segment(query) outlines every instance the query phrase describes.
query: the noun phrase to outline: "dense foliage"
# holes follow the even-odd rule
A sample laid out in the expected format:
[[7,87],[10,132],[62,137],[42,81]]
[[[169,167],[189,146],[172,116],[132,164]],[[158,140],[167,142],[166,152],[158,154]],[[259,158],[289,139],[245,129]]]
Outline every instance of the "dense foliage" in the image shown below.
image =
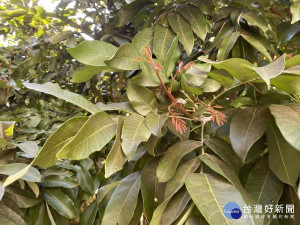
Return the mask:
[[[300,162],[300,51],[300,1],[209,0],[171,1],[167,0],[85,1],[78,0],[58,1],[54,11],[50,12],[38,5],[38,1],[12,0],[0,4],[1,65],[0,90],[0,225],[20,224],[37,225],[87,224],[120,225],[211,224],[251,224],[255,225],[300,224],[299,184]],[[257,218],[254,212],[235,220],[224,216],[223,207],[229,202],[235,202],[241,207],[259,205],[295,205],[294,218],[275,217],[275,210],[263,210],[264,218]]]

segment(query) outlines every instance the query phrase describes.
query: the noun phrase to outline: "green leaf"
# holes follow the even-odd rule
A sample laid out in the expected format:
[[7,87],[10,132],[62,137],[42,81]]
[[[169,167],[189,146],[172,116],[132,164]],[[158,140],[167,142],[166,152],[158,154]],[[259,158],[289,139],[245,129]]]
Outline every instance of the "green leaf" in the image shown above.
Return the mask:
[[111,197],[110,201],[109,201],[107,206],[103,217],[102,224],[109,225],[116,225],[114,224],[123,225],[127,225],[130,221],[134,214],[134,211],[136,207],[139,193],[141,185],[141,176],[139,172],[136,172],[124,178],[115,190]]
[[26,88],[45,93],[52,95],[58,98],[62,99],[80,107],[94,114],[100,111],[100,109],[81,95],[73,93],[67,90],[62,89],[57,85],[59,84],[54,84],[49,82],[44,84],[28,83],[23,83],[23,84]]
[[[12,221],[16,224],[21,225],[27,225],[26,223],[20,215],[11,208],[5,205],[0,203],[0,214],[1,214],[7,218]],[[1,222],[2,224],[2,221]]]
[[194,38],[193,31],[190,25],[180,14],[173,12],[172,12],[167,15],[168,21],[173,30],[179,37],[180,42],[181,42],[185,49],[188,55],[192,52],[194,44]]
[[175,35],[170,28],[166,28],[158,24],[154,28],[153,50],[153,51],[158,60],[163,64],[165,61],[165,60],[167,53],[169,50],[173,40],[175,37]]
[[101,102],[99,102],[96,104],[101,110],[106,111],[122,111],[126,112],[133,113],[134,111],[130,104],[131,103],[126,102],[122,102],[112,103],[105,104]]
[[74,178],[66,176],[56,175],[51,175],[46,177],[45,177],[41,183],[43,186],[48,187],[59,187],[70,188],[74,188],[78,186],[78,183]]
[[269,28],[268,27],[268,23],[264,16],[263,16],[261,12],[252,10],[245,12],[242,13],[241,17],[245,19],[247,22],[249,26],[256,26],[260,28],[263,32],[267,32]]
[[65,158],[77,160],[83,159],[88,157],[92,153],[100,150],[115,136],[116,130],[116,123],[113,122],[109,115],[104,112],[98,112],[90,117],[87,121],[74,137],[72,141],[65,145],[57,154],[57,158],[61,159]]
[[27,13],[24,9],[20,8],[16,8],[18,9],[8,10],[1,10],[0,12],[0,16],[3,17],[17,17],[22,16],[27,14]]
[[73,32],[71,31],[63,31],[55,35],[50,37],[50,43],[52,44],[56,44],[60,42],[73,36]]
[[221,69],[219,70],[214,70],[208,73],[207,74],[207,75],[215,80],[219,83],[226,88],[231,87],[233,83],[234,79],[233,78],[230,74],[230,73],[225,70]]
[[169,77],[173,73],[175,66],[176,63],[180,56],[180,51],[178,45],[178,37],[175,37],[172,42],[170,47],[166,55],[166,58],[163,64],[163,69],[161,72],[164,76]]
[[127,43],[123,45],[119,47],[119,48],[115,54],[111,59],[105,61],[106,64],[110,67],[122,70],[138,70],[139,68],[139,62],[136,61],[137,58],[141,56],[134,44],[130,43]]
[[288,22],[283,22],[276,27],[278,39],[278,45],[287,43],[288,42],[300,31],[300,26],[298,23],[292,24],[291,24]]
[[144,29],[136,34],[134,37],[132,41],[132,43],[139,52],[142,52],[143,48],[146,48],[149,44],[150,46],[153,39],[153,27],[149,27],[149,28]]
[[207,34],[210,30],[209,31],[209,26],[202,11],[198,8],[188,4],[189,5],[179,5],[177,8],[181,15],[190,23],[193,30],[200,38],[204,41]]
[[85,123],[87,121],[88,117],[73,117],[61,125],[46,141],[44,145],[38,154],[35,158],[32,163],[39,166],[40,167],[47,167],[54,166],[57,160],[56,155],[65,145],[69,143]]
[[252,67],[253,70],[260,75],[260,77],[268,84],[266,85],[270,85],[270,79],[276,77],[282,73],[285,67],[285,54],[283,54],[283,55],[273,62],[265,66],[261,67]]
[[230,144],[223,139],[219,138],[207,138],[204,140],[204,144],[208,147],[223,160],[233,169],[237,172],[240,168],[241,167],[241,163],[237,155],[232,148]]
[[[249,175],[245,186],[245,190],[250,194],[255,201],[255,204],[259,204],[263,206],[267,205],[271,202],[274,204],[278,204],[278,202],[282,193],[284,185],[274,174],[270,169],[269,166],[267,157],[264,157],[257,163],[251,171]],[[270,224],[271,218],[266,217],[262,220],[260,220],[262,224],[267,223],[265,224]]]
[[285,67],[288,68],[295,66],[300,64],[300,54],[299,54],[297,55],[296,55],[291,58],[286,60]]
[[215,92],[219,90],[221,88],[221,84],[216,81],[212,79],[208,79],[210,78],[206,79],[202,85],[200,86],[203,90],[203,92]]
[[[240,211],[246,205],[241,196],[235,188],[230,184],[220,177],[215,175],[201,174],[190,174],[186,180],[186,186],[189,193],[194,202],[198,208],[209,224],[224,224],[233,225],[237,224],[235,220],[227,218],[224,214],[223,211],[224,206],[229,202],[234,202],[240,206]],[[247,225],[255,225],[251,218],[243,216],[238,220],[240,224]]]
[[244,30],[241,31],[241,36],[251,45],[267,58],[271,63],[272,61],[272,59],[270,55],[267,50],[267,43],[264,43],[268,41],[264,39],[263,40],[261,36],[259,39],[259,37],[252,34]]
[[97,214],[98,208],[97,201],[93,201],[84,211],[80,216],[80,218],[79,225],[93,225]]
[[5,187],[4,187],[2,182],[0,180],[0,202],[3,196],[5,191]]
[[271,105],[269,108],[271,112],[271,113],[274,117],[277,125],[286,141],[296,149],[300,151],[300,105],[297,101],[297,103],[288,104],[284,105]]
[[26,167],[11,175],[7,178],[3,184],[4,188],[5,187],[11,184],[17,180],[21,178],[30,170],[31,166],[32,165],[27,165]]
[[73,48],[69,48],[67,49],[70,55],[74,58],[79,62],[87,65],[94,66],[105,66],[107,65],[103,62],[106,60],[110,59],[117,52],[118,48],[108,43],[96,40],[92,40],[94,41],[86,41],[82,42],[75,47]]
[[30,188],[33,192],[35,194],[36,198],[38,198],[40,191],[39,192],[39,187],[36,183],[27,181],[27,183]]
[[[24,180],[34,182],[40,182],[41,178],[41,176],[39,172],[36,168],[32,167],[29,165],[21,163],[12,163],[0,167],[0,174],[10,175],[14,175],[18,173],[20,171],[24,169],[26,169],[27,170],[27,166],[29,168],[27,172],[22,176],[16,179],[22,178]],[[9,183],[5,181],[3,186],[7,186],[8,184]]]
[[126,157],[123,152],[121,146],[121,136],[124,119],[123,117],[119,117],[117,128],[117,131],[115,141],[106,159],[105,166],[105,178],[107,178],[109,177],[116,172],[120,170],[122,170],[122,168],[126,161]]
[[240,33],[241,32],[237,31],[230,34],[223,39],[219,48],[217,56],[218,61],[226,60],[231,50],[235,44],[240,35]]
[[168,148],[165,154],[158,167],[157,168],[157,175],[159,182],[165,182],[169,180],[175,175],[176,171],[176,169],[182,157],[197,148],[203,145],[200,141],[186,140],[187,141],[182,141],[175,144]]
[[300,171],[300,165],[298,161],[300,156],[300,152],[291,146],[284,138],[274,123],[271,123],[267,131],[267,138],[269,154],[269,164],[271,169],[282,182],[292,185],[294,185],[298,179]]
[[139,12],[142,9],[147,5],[150,3],[146,0],[141,0],[137,2],[135,1],[134,1],[127,5],[122,7],[120,9],[115,17],[115,27],[121,27],[123,26],[132,20]]
[[12,200],[21,208],[29,208],[34,206],[38,204],[41,200],[42,199],[36,199],[34,195],[31,193],[25,190],[23,190],[16,186],[12,185],[5,188],[5,197],[6,197]]
[[230,140],[234,150],[242,161],[244,162],[247,154],[251,146],[265,133],[266,129],[271,117],[269,112],[267,108],[261,107],[252,107],[254,108],[249,108],[239,111],[233,118],[231,122],[230,129]]
[[133,83],[134,82],[130,82],[128,85],[127,90],[127,95],[131,105],[138,113],[145,116],[150,112],[156,113],[157,103],[155,95],[153,92],[146,88]]
[[300,77],[296,76],[282,75],[278,76],[278,77],[271,79],[271,84],[278,88],[279,89],[284,91],[290,94],[300,95]]
[[202,85],[205,81],[207,77],[206,73],[210,71],[211,67],[211,65],[209,64],[195,64],[188,70],[183,74],[186,82],[189,85],[193,87]]
[[98,204],[101,203],[101,202],[108,193],[113,190],[119,185],[120,181],[116,181],[118,182],[114,182],[101,187],[102,188],[98,189],[97,198],[97,202]]
[[14,134],[13,130],[14,132],[15,121],[0,121],[0,138],[2,138],[6,140],[7,141],[8,141],[12,140],[13,132]]
[[[161,183],[158,182],[156,175],[156,169],[159,163],[159,158],[151,158],[145,165],[142,171],[141,176],[141,194],[142,192],[144,210],[148,221],[151,221],[152,216],[155,209],[159,203],[163,200],[164,190],[165,185]],[[155,201],[155,197],[156,199],[158,201]]]
[[248,81],[258,76],[257,75],[254,71],[252,71],[245,67],[247,66],[251,67],[252,65],[250,62],[243,59],[235,58],[228,59],[220,62],[212,61],[208,59],[203,56],[200,56],[198,59],[201,61],[212,64],[215,68],[219,69],[223,69],[229,72],[230,74],[231,75],[236,78],[240,81],[243,82]]
[[189,193],[184,189],[175,194],[175,195],[170,201],[167,206],[161,218],[161,224],[168,225],[172,224],[180,215],[186,207],[190,199]]
[[122,137],[122,149],[129,161],[136,151],[137,148],[140,143],[148,140],[151,134],[151,133],[147,127],[146,123],[145,118],[139,115],[130,115],[125,117],[124,122],[124,126],[123,124],[121,139]]
[[59,214],[70,219],[74,219],[77,215],[76,209],[73,202],[68,196],[58,189],[46,189],[44,193],[44,197],[48,204],[54,208]]
[[75,72],[71,80],[71,82],[78,83],[85,82],[91,79],[93,76],[102,71],[107,72],[111,72],[118,71],[113,69],[112,69],[106,66],[92,66],[88,65]]
[[27,141],[29,142],[24,142],[16,145],[25,153],[26,153],[27,156],[31,156],[32,158],[38,154],[39,150],[39,148],[36,142],[32,141]]
[[84,169],[85,168],[79,167],[81,168],[77,171],[76,176],[78,183],[82,189],[83,190],[91,195],[94,194],[94,185],[92,177],[88,170]]
[[151,112],[149,112],[146,116],[146,123],[148,128],[151,132],[153,134],[158,137],[162,136],[161,130],[163,126],[168,118],[169,117],[165,114],[159,115],[155,113]]
[[293,2],[291,6],[290,10],[292,14],[292,19],[291,23],[293,24],[300,20],[300,2]]

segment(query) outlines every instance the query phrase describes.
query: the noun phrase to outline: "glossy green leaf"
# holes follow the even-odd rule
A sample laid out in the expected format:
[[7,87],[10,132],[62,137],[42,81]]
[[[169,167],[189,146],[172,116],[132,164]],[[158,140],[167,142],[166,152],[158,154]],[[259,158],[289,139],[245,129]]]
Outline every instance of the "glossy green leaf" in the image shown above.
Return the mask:
[[291,103],[293,104],[279,105],[271,105],[269,108],[271,112],[271,113],[274,117],[277,125],[281,132],[281,133],[288,143],[290,144],[296,149],[300,151],[300,104],[298,103]]
[[286,60],[285,67],[288,68],[295,66],[300,64],[300,54],[294,56],[293,57]]
[[74,219],[77,215],[77,212],[73,202],[68,196],[58,189],[46,189],[44,193],[44,197],[48,204],[52,207],[61,215],[70,219]]
[[271,79],[271,84],[278,88],[279,89],[284,91],[290,94],[300,95],[300,77],[296,76],[282,75],[278,76],[278,77]]
[[236,42],[240,35],[240,32],[237,31],[230,34],[223,39],[219,48],[217,56],[218,61],[221,61],[227,59],[229,54]]
[[121,139],[122,137],[122,149],[129,161],[136,151],[137,148],[140,143],[148,140],[151,134],[151,133],[147,127],[145,118],[139,115],[131,115],[126,117],[125,116],[124,122],[124,126],[123,124]]
[[209,79],[206,79],[200,87],[203,89],[203,92],[214,92],[218,91],[221,87],[221,84],[216,81],[213,79],[207,78]]
[[74,188],[78,186],[78,183],[74,178],[66,176],[55,175],[51,175],[46,177],[42,180],[41,185],[42,185],[46,187],[59,187],[70,188]]
[[[224,214],[223,211],[224,206],[229,202],[234,202],[238,204],[242,210],[244,205],[246,205],[241,196],[235,188],[221,177],[215,175],[203,174],[192,174],[188,176],[186,182],[186,186],[189,193],[194,202],[198,208],[209,224],[224,224],[233,225],[237,224],[235,220],[227,218]],[[247,225],[255,225],[251,218],[247,217],[248,218],[242,217],[238,220],[240,224]]]
[[156,113],[157,103],[155,95],[153,92],[146,88],[133,83],[134,82],[130,82],[128,85],[127,90],[127,95],[130,102],[130,103],[135,110],[142,115],[146,115],[150,112]]
[[234,150],[242,161],[244,162],[247,154],[251,146],[264,134],[266,130],[271,117],[269,112],[267,108],[261,107],[252,107],[254,108],[249,108],[239,111],[233,118],[231,122],[230,129],[230,140]]
[[155,55],[162,64],[163,62],[164,64],[167,53],[169,50],[173,40],[175,38],[175,34],[173,33],[171,29],[164,27],[158,24],[154,28],[153,50],[153,51]]
[[121,145],[121,136],[124,119],[123,117],[119,117],[117,128],[117,131],[115,141],[106,159],[105,166],[105,177],[107,178],[109,177],[116,172],[123,169],[122,168],[123,166],[127,160],[126,157],[123,152]]
[[229,72],[230,74],[231,75],[239,80],[239,81],[244,82],[254,78],[258,76],[257,75],[254,71],[249,70],[246,66],[250,66],[251,68],[252,64],[250,62],[243,59],[235,58],[228,59],[220,62],[212,61],[202,56],[198,58],[201,61],[212,64],[215,68],[219,69],[223,69]]
[[139,52],[143,52],[143,49],[147,47],[149,45],[151,45],[153,38],[153,27],[149,27],[149,28],[144,29],[136,34],[132,41],[132,43]]
[[158,137],[162,136],[161,130],[164,124],[168,118],[169,117],[165,114],[159,115],[155,113],[151,112],[149,112],[146,116],[146,123],[148,128],[151,132],[153,134]]
[[165,182],[169,180],[175,175],[176,171],[176,169],[182,157],[197,148],[203,145],[200,141],[186,140],[187,141],[182,141],[175,144],[168,148],[163,158],[157,168],[157,175],[159,182]]
[[5,197],[6,197],[12,200],[21,208],[29,208],[34,206],[38,204],[41,200],[42,199],[36,199],[34,195],[31,193],[25,190],[23,190],[16,186],[12,185],[11,185],[5,188]]
[[[27,170],[28,165],[23,163],[10,163],[12,164],[7,164],[3,166],[0,167],[0,174],[10,175],[14,175],[18,173],[20,171],[24,169]],[[40,182],[41,178],[41,176],[39,172],[36,168],[29,166],[29,168],[27,172],[22,176],[18,178],[17,179],[21,178],[27,181],[36,182]],[[3,186],[7,186],[8,184],[9,183],[5,181]]]
[[284,54],[281,56],[273,62],[265,66],[261,67],[254,67],[252,68],[255,72],[259,74],[262,79],[269,85],[270,85],[270,79],[273,78],[277,77],[279,75],[283,72],[285,65],[285,54]]
[[33,192],[35,195],[37,199],[38,197],[40,192],[39,187],[36,183],[27,181],[27,183],[30,188]]
[[50,39],[49,39],[51,44],[56,44],[73,36],[73,32],[71,31],[63,31],[55,35],[50,37]]
[[99,190],[98,188],[97,199],[98,204],[102,202],[101,201],[105,198],[104,197],[108,195],[109,192],[113,190],[119,185],[120,181],[116,181],[118,182],[114,182],[101,187]]
[[227,88],[232,86],[234,80],[230,73],[225,70],[221,69],[219,70],[214,70],[208,73],[207,72],[207,76],[211,77],[212,78],[222,85]]
[[173,73],[175,66],[176,63],[180,56],[180,51],[178,45],[178,37],[175,37],[172,42],[168,51],[167,52],[165,60],[163,65],[163,69],[161,72],[161,74],[167,77],[169,77]]
[[242,13],[241,17],[243,18],[247,21],[248,25],[252,26],[256,26],[260,28],[263,32],[267,32],[268,28],[268,23],[264,16],[263,16],[261,12],[252,10],[245,12]]
[[71,80],[71,82],[78,83],[85,82],[91,79],[93,76],[102,71],[107,72],[112,72],[117,71],[106,66],[92,66],[88,65],[75,72]]
[[179,37],[180,42],[181,42],[185,49],[188,55],[190,55],[193,49],[194,43],[194,38],[193,31],[190,24],[179,14],[174,12],[170,13],[167,15],[168,21],[173,30]]
[[62,99],[80,107],[94,114],[100,111],[100,109],[81,95],[73,93],[67,90],[62,89],[57,85],[59,84],[54,84],[49,82],[44,84],[28,83],[23,83],[23,84],[26,88],[45,93],[52,95],[58,98]]
[[208,24],[204,15],[200,9],[191,5],[187,4],[188,5],[180,5],[177,8],[181,15],[190,23],[193,30],[200,38],[204,41],[207,34],[210,31],[209,28]]
[[300,171],[300,164],[297,162],[300,156],[300,152],[291,146],[284,138],[274,123],[271,123],[267,131],[267,136],[269,155],[269,164],[271,169],[280,180],[285,183],[292,185],[294,185],[298,179]]
[[109,115],[104,112],[98,112],[90,117],[80,130],[78,132],[72,140],[72,141],[65,145],[57,154],[57,158],[61,159],[66,158],[71,159],[75,159],[77,160],[86,158],[92,153],[100,150],[115,136],[116,130],[116,123],[112,121]]
[[134,211],[136,207],[138,198],[138,194],[140,190],[141,184],[141,177],[140,173],[136,172],[124,178],[115,190],[111,197],[110,201],[109,201],[103,216],[102,224],[109,225],[116,225],[114,224],[123,225],[127,225],[130,221],[134,214]]
[[139,62],[136,61],[137,58],[141,56],[134,44],[130,43],[127,43],[123,45],[119,47],[119,48],[115,54],[111,59],[105,61],[106,65],[113,68],[123,70],[138,70],[139,68]]
[[27,141],[29,142],[24,142],[16,145],[27,155],[25,156],[29,156],[32,157],[32,158],[38,154],[39,150],[39,148],[36,142],[32,141]]
[[258,38],[258,37],[244,30],[241,33],[241,35],[245,40],[262,54],[271,62],[272,62],[272,59],[266,47],[267,44],[264,42],[268,41],[261,38]]
[[82,42],[76,46],[77,47],[67,49],[70,55],[78,61],[84,64],[92,66],[105,66],[107,65],[103,61],[110,59],[116,53],[118,49],[114,46],[111,44],[104,42],[96,40],[92,40],[94,41],[86,41]]
[[[275,175],[270,169],[267,157],[264,157],[257,163],[251,171],[249,175],[245,186],[245,190],[251,195],[255,202],[255,204],[260,204],[263,206],[267,205],[271,202],[274,204],[278,204],[278,202],[282,193],[284,185]],[[272,220],[266,217],[260,220],[261,224],[268,223]]]
[[291,23],[293,24],[300,20],[300,2],[296,2],[294,1],[291,6],[290,10],[292,14],[292,19]]
[[80,218],[79,225],[93,225],[96,217],[98,208],[97,201],[93,201],[84,211],[80,216]]
[[278,39],[279,44],[284,44],[290,41],[300,30],[300,25],[298,23],[292,24],[291,24],[288,22],[284,22],[280,24],[279,24],[276,29],[277,29],[277,33]]
[[92,177],[89,171],[85,169],[80,167],[76,174],[77,181],[80,186],[82,189],[83,190],[91,195],[94,194],[94,186]]
[[41,167],[49,167],[55,165],[56,161],[57,161],[56,154],[67,144],[71,141],[76,134],[78,132],[88,119],[88,117],[73,117],[64,123],[48,138],[43,147],[35,158],[32,163]]
[[211,68],[211,65],[209,64],[195,64],[188,70],[184,73],[184,77],[187,84],[193,87],[202,85],[205,81],[207,77],[207,72],[209,72]]

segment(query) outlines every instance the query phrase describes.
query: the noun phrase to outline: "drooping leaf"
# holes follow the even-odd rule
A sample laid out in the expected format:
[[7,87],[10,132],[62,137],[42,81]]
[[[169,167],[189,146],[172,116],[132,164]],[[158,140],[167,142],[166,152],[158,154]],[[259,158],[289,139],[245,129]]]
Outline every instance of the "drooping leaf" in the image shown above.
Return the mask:
[[119,48],[115,54],[111,59],[105,61],[106,65],[113,68],[123,70],[138,70],[139,68],[139,62],[136,61],[137,58],[141,56],[134,44],[130,43],[127,43],[123,45],[119,47]]
[[75,72],[71,80],[71,82],[78,83],[85,82],[91,79],[93,76],[102,71],[107,72],[112,72],[117,71],[106,66],[92,66],[88,65]]
[[56,84],[54,84],[49,82],[44,84],[28,83],[23,83],[23,84],[26,88],[45,93],[52,95],[58,98],[62,99],[80,107],[94,114],[100,111],[100,109],[81,95],[73,93],[67,90],[62,89]]
[[88,193],[92,195],[93,193],[94,195],[94,185],[92,177],[89,171],[81,167],[79,167],[81,168],[77,171],[76,176],[78,183],[82,189],[83,190]]
[[7,218],[12,221],[16,224],[21,225],[27,225],[23,218],[16,212],[11,208],[5,205],[0,203],[0,214],[1,214]]
[[120,183],[120,181],[116,181],[118,182],[114,182],[101,187],[102,188],[98,189],[97,198],[97,202],[98,204],[102,202],[101,201],[105,198],[104,197],[108,195],[109,192],[110,194],[110,191],[114,190]]
[[161,130],[165,122],[168,118],[166,114],[159,115],[155,113],[151,112],[149,112],[146,116],[146,123],[148,128],[151,132],[153,134],[158,137],[162,136]]
[[23,190],[16,186],[12,185],[11,185],[5,188],[5,197],[6,197],[12,200],[21,208],[29,208],[34,206],[38,204],[41,200],[42,199],[36,199],[34,195],[31,193],[25,190]]
[[259,11],[249,10],[251,11],[243,12],[241,16],[241,17],[245,19],[247,21],[248,25],[252,26],[256,26],[260,28],[263,32],[267,32],[268,28],[268,23],[264,16]]
[[197,148],[203,145],[200,141],[186,140],[187,141],[182,141],[175,144],[168,148],[163,158],[157,168],[157,175],[159,182],[165,182],[169,180],[175,175],[176,171],[176,169],[182,157]]
[[147,141],[151,134],[151,133],[147,127],[145,118],[139,115],[132,115],[125,117],[124,122],[124,126],[123,124],[121,139],[122,137],[122,149],[129,161],[134,154],[139,144],[144,141]]
[[169,50],[172,42],[175,37],[175,35],[172,31],[171,29],[164,27],[158,24],[154,28],[153,50],[153,51],[155,55],[162,64],[163,62],[164,64],[167,53]]
[[178,13],[172,12],[167,15],[168,21],[173,30],[179,37],[180,42],[182,43],[188,55],[192,52],[194,44],[194,37],[192,29],[190,24]]
[[232,86],[234,80],[230,73],[225,70],[221,69],[219,70],[214,70],[208,73],[207,72],[207,76],[211,77],[212,78],[222,85],[226,88]]
[[[236,224],[236,220],[227,218],[224,214],[223,211],[224,206],[229,202],[235,202],[239,206],[241,211],[246,204],[239,193],[234,187],[221,177],[215,175],[203,174],[192,174],[188,176],[186,182],[186,186],[189,193],[194,202],[198,208],[209,224],[225,224],[232,225]],[[247,225],[253,225],[255,224],[250,217],[245,217],[242,215],[238,220],[240,224]]]
[[269,107],[272,115],[274,116],[277,125],[281,132],[281,133],[288,143],[290,144],[296,149],[300,151],[300,104],[298,103],[291,103],[293,104],[281,105],[272,105]]
[[[245,190],[251,195],[255,202],[255,204],[259,204],[263,206],[267,205],[271,202],[274,204],[278,204],[278,202],[282,193],[284,185],[275,175],[270,169],[267,157],[264,157],[257,163],[251,171],[249,175],[245,186]],[[261,224],[269,223],[271,219],[267,217],[261,220]]]
[[70,188],[74,188],[78,186],[78,182],[74,178],[67,176],[55,175],[51,175],[46,177],[42,180],[41,185],[47,187],[59,187]]
[[200,87],[203,89],[203,92],[214,92],[218,91],[221,87],[221,84],[216,81],[213,79],[207,78],[209,79],[206,79]]
[[184,77],[187,84],[193,87],[197,86],[201,86],[205,81],[207,77],[207,72],[209,72],[211,68],[211,65],[209,64],[196,64],[191,67],[184,73]]
[[124,119],[123,117],[119,117],[117,128],[117,131],[115,141],[106,159],[105,168],[105,177],[107,178],[109,177],[116,172],[122,169],[123,166],[126,161],[126,157],[123,152],[122,150],[121,143],[121,136]]
[[244,161],[249,150],[252,145],[265,133],[266,129],[271,117],[269,112],[267,108],[261,107],[252,107],[254,108],[249,108],[239,111],[233,118],[231,122],[230,129],[230,140],[234,150],[242,161]]
[[33,192],[35,195],[37,199],[38,197],[40,192],[39,187],[36,183],[27,181],[27,183],[30,188]]
[[28,157],[34,158],[38,153],[39,152],[39,148],[36,142],[32,141],[27,141],[29,142],[24,142],[16,145],[26,154],[27,158]]
[[230,34],[222,40],[221,44],[218,51],[217,57],[218,61],[226,60],[229,54],[236,42],[240,35],[240,33],[241,32],[237,31]]
[[195,7],[191,5],[187,4],[188,5],[180,5],[178,8],[178,10],[183,17],[190,23],[193,30],[204,42],[206,36],[209,31],[209,27],[204,15],[199,8]]
[[300,164],[297,162],[300,156],[300,152],[290,145],[284,138],[274,123],[271,123],[267,131],[267,136],[269,155],[269,164],[271,169],[279,179],[283,182],[291,185],[295,184],[299,176],[300,170]]
[[70,218],[68,219],[73,219],[77,216],[77,212],[73,202],[68,196],[58,189],[46,189],[44,193],[44,197],[48,204],[56,210],[56,212],[65,217]]
[[279,44],[284,44],[290,41],[300,30],[300,25],[298,23],[292,24],[291,24],[288,22],[283,22],[276,27],[278,39]]
[[284,69],[285,65],[285,54],[284,54],[281,56],[273,62],[265,66],[261,67],[254,67],[252,68],[255,72],[259,74],[262,79],[269,85],[270,85],[270,79],[276,77],[282,73]]
[[136,34],[132,41],[132,43],[135,47],[138,50],[136,51],[143,52],[141,51],[149,45],[150,45],[153,39],[153,27],[149,27],[149,28],[144,29]]
[[[0,167],[0,174],[10,175],[14,175],[20,171],[28,167],[28,165],[23,163],[12,163]],[[41,176],[39,172],[36,168],[29,166],[29,168],[27,172],[22,176],[18,178],[17,179],[21,178],[27,181],[36,182],[40,182],[41,178]],[[3,186],[7,186],[8,184],[9,183],[5,181]]]
[[65,145],[71,141],[78,131],[84,125],[88,118],[89,117],[73,117],[64,123],[48,138],[43,147],[35,158],[32,163],[41,167],[49,167],[55,165],[55,164],[57,160],[56,155]]
[[153,92],[146,88],[133,83],[134,82],[130,82],[128,85],[127,90],[127,95],[129,99],[130,103],[135,110],[142,115],[146,116],[149,112],[151,112],[156,113],[157,103],[155,95]]
[[173,72],[175,67],[176,62],[180,56],[180,51],[178,45],[178,37],[175,37],[172,42],[169,49],[168,49],[165,60],[163,65],[163,69],[161,72],[165,77],[169,77]]
[[111,225],[116,225],[114,224],[123,225],[127,225],[130,221],[134,214],[134,211],[136,207],[138,198],[138,194],[140,190],[141,184],[141,176],[139,172],[135,172],[125,178],[124,178],[115,190],[111,197],[110,201],[109,201],[103,216],[102,224]]
[[290,94],[300,95],[300,77],[296,76],[282,75],[278,76],[278,77],[271,79],[271,84],[278,88],[279,89],[284,91]]
[[109,115],[104,112],[98,112],[90,117],[80,130],[78,132],[72,140],[72,141],[65,145],[57,154],[57,158],[61,159],[66,158],[71,159],[75,159],[77,160],[86,158],[92,153],[100,150],[115,136],[116,130],[116,123],[112,121]]
[[98,208],[97,201],[93,201],[84,211],[80,216],[80,218],[79,225],[93,225],[93,224],[95,220]]
[[73,32],[71,31],[63,31],[55,35],[50,37],[50,39],[49,39],[51,44],[56,44],[73,36]]
[[293,24],[300,20],[300,2],[296,1],[293,1],[292,5],[291,6],[290,10],[292,14],[292,19],[291,23]]
[[107,65],[103,62],[106,60],[110,59],[116,53],[118,49],[114,46],[111,44],[102,41],[94,40],[92,41],[86,41],[82,42],[75,47],[73,48],[69,48],[67,49],[70,55],[78,61],[84,64],[92,66],[105,66]]
[[223,69],[229,72],[230,74],[231,75],[239,80],[239,81],[244,82],[254,78],[258,76],[257,75],[254,71],[252,71],[247,68],[244,67],[249,66],[251,67],[252,65],[250,62],[243,59],[235,58],[228,59],[220,62],[212,61],[202,56],[198,58],[201,61],[212,64],[215,68],[219,69]]

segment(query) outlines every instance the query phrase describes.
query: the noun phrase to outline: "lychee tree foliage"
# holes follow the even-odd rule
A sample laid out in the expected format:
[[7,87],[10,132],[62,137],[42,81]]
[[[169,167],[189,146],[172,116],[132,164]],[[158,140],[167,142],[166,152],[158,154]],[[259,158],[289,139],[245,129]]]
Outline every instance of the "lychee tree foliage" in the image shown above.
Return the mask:
[[[1,210],[9,219],[22,224],[84,224],[123,225],[148,224],[152,225],[171,224],[297,224],[300,219],[299,187],[300,157],[300,72],[299,37],[300,1],[208,1],[204,0],[182,1],[157,1],[137,0],[128,2],[114,17],[114,26],[118,29],[122,27],[140,31],[128,42],[116,47],[110,40],[84,41],[68,50],[69,54],[84,66],[73,75],[72,82],[91,84],[96,74],[103,73],[126,77],[127,83],[119,102],[94,104],[84,96],[61,88],[58,84],[26,81],[22,84],[28,89],[48,94],[76,105],[87,111],[89,115],[74,116],[65,122],[48,138],[29,165],[13,162],[0,167],[0,173],[10,175],[3,182],[1,192],[5,201],[0,203]],[[274,210],[263,219],[249,216],[234,220],[223,215],[223,206],[229,202],[236,202],[243,210],[243,206],[293,204],[295,208],[294,218],[284,219],[273,218]],[[7,140],[4,146],[7,155],[10,147],[11,125],[2,121],[0,135]],[[17,194],[15,183],[17,179],[24,189],[24,179],[34,193],[38,193],[35,199],[30,192]],[[15,200],[20,208],[13,205],[10,200]],[[25,217],[21,208],[27,208]]]

